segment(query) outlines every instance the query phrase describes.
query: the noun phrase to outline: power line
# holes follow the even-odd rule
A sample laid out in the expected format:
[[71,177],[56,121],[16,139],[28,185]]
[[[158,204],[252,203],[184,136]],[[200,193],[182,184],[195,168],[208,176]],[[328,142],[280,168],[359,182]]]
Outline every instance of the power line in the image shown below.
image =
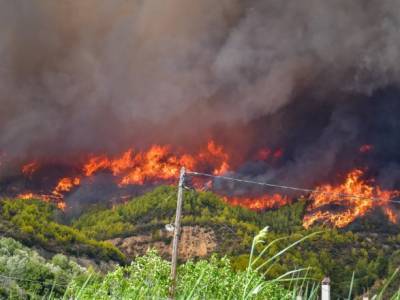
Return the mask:
[[351,198],[363,200],[368,200],[384,202],[389,202],[396,203],[400,204],[400,200],[394,200],[390,199],[388,200],[375,197],[366,197],[361,195],[342,193],[338,193],[323,191],[315,189],[311,189],[296,187],[269,183],[237,178],[211,174],[191,171],[187,171],[186,174],[191,175],[207,177],[220,179],[237,182],[249,184],[253,184],[267,187],[287,190],[298,191],[309,193],[316,193],[337,196],[335,197]]
[[33,280],[22,278],[10,276],[1,275],[0,273],[0,278],[2,278],[16,280],[29,282],[38,283],[45,285],[52,285],[66,287],[68,286],[66,285],[55,283],[46,283],[45,281],[41,281]]

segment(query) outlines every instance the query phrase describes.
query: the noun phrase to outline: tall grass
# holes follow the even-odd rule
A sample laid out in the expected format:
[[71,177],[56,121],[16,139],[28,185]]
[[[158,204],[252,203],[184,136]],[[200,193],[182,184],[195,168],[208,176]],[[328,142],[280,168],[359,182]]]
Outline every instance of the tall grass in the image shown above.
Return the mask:
[[[266,239],[268,228],[264,228],[253,240],[247,267],[244,271],[235,272],[231,266],[229,259],[225,257],[212,256],[209,260],[189,261],[179,266],[176,295],[176,299],[219,299],[234,300],[260,299],[279,300],[296,300],[299,295],[305,300],[317,300],[320,293],[320,282],[310,276],[312,270],[308,268],[298,268],[267,280],[270,270],[290,249],[319,234],[319,232],[315,232],[303,237],[271,256],[267,255],[269,249],[280,242],[282,238],[267,243]],[[90,273],[85,277],[79,276],[70,281],[66,289],[63,300],[120,299],[167,299],[170,282],[170,263],[159,256],[153,249],[144,256],[138,258],[128,266],[120,267],[104,276],[94,273]],[[392,276],[383,283],[382,287],[371,299],[380,300],[385,299],[400,300],[400,289],[390,298],[383,296],[399,273],[399,269],[396,269]],[[53,288],[44,297],[30,295],[30,299],[61,299],[54,292],[55,282]],[[353,273],[347,298],[351,300],[355,278],[355,273]],[[10,295],[8,299],[19,299],[17,295]]]
[[[269,299],[274,300],[295,299],[298,293],[303,293],[303,299],[316,299],[318,292],[318,285],[308,277],[309,269],[305,268],[297,269],[286,273],[272,280],[266,280],[265,276],[281,256],[290,249],[305,240],[314,236],[319,233],[313,233],[302,238],[280,251],[272,257],[264,257],[267,250],[280,240],[273,241],[266,245],[265,239],[268,228],[264,228],[253,240],[248,266],[245,271],[235,272],[232,268],[228,259],[224,258],[211,257],[209,261],[201,260],[196,262],[190,261],[183,264],[178,268],[177,299],[239,299],[243,300],[252,299]],[[72,282],[66,293],[66,298],[81,299],[167,299],[170,282],[169,274],[170,270],[170,263],[162,259],[155,251],[150,251],[145,256],[137,258],[130,266],[118,268],[101,279],[97,278],[90,279],[85,282]],[[262,245],[262,250],[256,254],[256,248]]]

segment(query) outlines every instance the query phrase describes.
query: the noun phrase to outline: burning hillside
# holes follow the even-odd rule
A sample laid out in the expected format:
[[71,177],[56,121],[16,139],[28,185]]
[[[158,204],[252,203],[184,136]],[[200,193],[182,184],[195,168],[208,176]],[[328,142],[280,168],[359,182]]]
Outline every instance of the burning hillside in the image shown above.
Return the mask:
[[[373,180],[366,182],[362,177],[365,173],[360,170],[356,169],[347,174],[345,182],[337,186],[333,186],[328,184],[317,187],[310,197],[312,201],[309,207],[309,213],[305,216],[303,226],[308,227],[319,221],[327,222],[338,227],[345,227],[356,219],[363,216],[374,208],[381,207],[391,222],[396,223],[398,218],[398,214],[393,208],[393,200],[400,195],[400,191],[396,190],[391,191],[387,190],[383,190],[378,186],[374,184]],[[332,205],[336,205],[342,208],[338,211],[331,211]],[[323,209],[325,206],[325,212]]]
[[[95,189],[95,183],[100,175],[107,175],[108,185],[123,191],[118,201],[122,201],[132,195],[132,188],[144,186],[151,186],[162,183],[176,184],[181,165],[190,170],[203,171],[215,176],[236,173],[242,164],[249,164],[249,161],[232,161],[232,155],[227,152],[224,147],[211,140],[195,154],[182,153],[174,153],[171,146],[154,145],[145,151],[136,151],[132,148],[116,156],[98,155],[89,155],[78,163],[64,163],[63,168],[70,176],[66,177],[54,178],[52,187],[44,178],[48,177],[49,168],[46,162],[33,161],[22,165],[20,172],[27,185],[32,187],[12,195],[23,199],[36,198],[57,203],[60,209],[69,209],[64,200],[72,195],[83,185],[90,189]],[[338,185],[324,184],[316,187],[313,193],[302,193],[300,197],[309,199],[308,211],[304,218],[304,226],[309,227],[315,223],[325,223],[340,227],[344,227],[376,208],[381,208],[391,222],[396,223],[399,217],[393,200],[400,195],[400,191],[394,190],[384,190],[371,179],[364,179],[366,173],[359,169],[354,169],[348,173],[343,183]],[[206,188],[213,190],[222,195],[224,201],[232,205],[237,205],[260,211],[277,208],[294,202],[300,194],[294,195],[285,194],[285,190],[274,191],[258,190],[250,185],[240,187],[238,192],[237,186],[228,187],[220,182],[218,177],[212,180],[194,177],[189,179],[189,183],[198,189]],[[272,150],[264,147],[253,155],[253,164],[266,164],[273,169],[278,160],[284,155],[282,149]],[[364,154],[366,146],[361,146],[359,151]],[[61,166],[53,162],[53,169]],[[372,145],[367,147],[372,150]]]
[[[185,167],[189,170],[198,170],[215,175],[222,175],[232,170],[232,166],[238,165],[239,161],[233,162],[230,155],[225,151],[224,147],[211,140],[195,154],[173,152],[170,146],[154,145],[144,151],[136,151],[132,148],[116,156],[98,155],[89,155],[84,159],[67,162],[44,162],[32,161],[21,166],[20,171],[21,175],[27,183],[27,188],[20,193],[13,195],[25,199],[34,197],[48,201],[56,202],[60,208],[65,208],[64,198],[83,184],[90,185],[95,181],[97,176],[107,174],[111,185],[114,185],[122,190],[128,187],[151,185],[162,183],[175,183],[181,167]],[[232,204],[246,204],[253,209],[261,209],[278,207],[289,201],[285,200],[273,203],[279,198],[278,193],[270,198],[264,195],[259,201],[250,199],[238,201],[238,198],[232,198]],[[257,153],[257,159],[261,159],[265,162],[274,162],[283,154],[281,149],[274,151],[264,148]],[[44,179],[49,176],[49,169],[57,169],[61,167],[71,176],[66,177],[61,174],[57,176],[53,174],[54,180],[50,183]],[[212,187],[212,182],[196,178],[191,182],[196,188]],[[41,193],[37,190],[48,191]],[[20,177],[16,175],[16,182]],[[260,204],[261,199],[263,204]]]
[[195,154],[175,154],[171,151],[170,146],[153,145],[147,151],[136,151],[132,148],[118,155],[113,157],[105,155],[88,155],[87,158],[75,161],[62,163],[58,162],[42,162],[34,161],[24,164],[21,168],[21,174],[26,180],[34,185],[43,181],[43,177],[47,177],[48,173],[43,173],[42,170],[48,168],[59,168],[61,165],[72,176],[57,178],[54,176],[56,180],[53,184],[53,188],[47,183],[39,187],[37,185],[34,189],[42,189],[50,191],[41,194],[36,191],[26,190],[15,196],[23,198],[28,198],[37,197],[46,201],[54,201],[58,203],[59,207],[65,208],[64,196],[78,187],[85,181],[87,186],[96,179],[96,175],[101,174],[105,174],[110,175],[110,183],[122,189],[127,186],[139,186],[157,183],[162,183],[175,182],[181,166],[184,166],[189,169],[197,169],[206,171],[216,175],[226,173],[229,169],[229,155],[225,153],[223,147],[217,145],[214,141],[210,141],[206,146]]
[[[92,0],[63,2],[44,0],[39,3],[16,0],[0,2],[0,11],[0,193],[6,196],[35,197],[54,202],[67,210],[90,203],[123,201],[159,183],[173,183],[182,164],[190,170],[318,190],[312,194],[249,186],[191,178],[193,186],[212,189],[233,205],[241,205],[257,210],[275,208],[292,202],[302,196],[309,200],[308,212],[304,220],[305,227],[322,221],[342,227],[380,206],[391,221],[398,220],[396,198],[400,189],[400,121],[400,81],[399,2],[374,0],[296,1],[233,0],[109,1]],[[358,194],[353,198],[341,194]]]

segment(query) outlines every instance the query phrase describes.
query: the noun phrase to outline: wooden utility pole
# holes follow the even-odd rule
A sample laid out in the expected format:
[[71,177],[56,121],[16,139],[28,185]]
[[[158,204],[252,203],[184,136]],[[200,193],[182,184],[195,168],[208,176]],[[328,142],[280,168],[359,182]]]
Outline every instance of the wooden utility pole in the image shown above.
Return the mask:
[[175,219],[174,232],[172,249],[171,270],[171,285],[169,293],[169,299],[175,299],[176,283],[176,275],[178,255],[179,245],[181,218],[183,198],[183,191],[185,176],[185,169],[186,168],[182,167],[180,173],[178,188],[177,199],[176,215]]

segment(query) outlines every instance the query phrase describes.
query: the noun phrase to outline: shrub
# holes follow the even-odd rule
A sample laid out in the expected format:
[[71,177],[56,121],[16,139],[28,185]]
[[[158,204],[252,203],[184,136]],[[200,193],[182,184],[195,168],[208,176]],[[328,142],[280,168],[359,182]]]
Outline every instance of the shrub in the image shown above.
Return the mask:
[[[177,285],[177,299],[265,299],[276,300],[291,299],[291,293],[282,288],[279,284],[265,281],[263,277],[254,271],[248,272],[234,272],[227,258],[218,258],[214,256],[209,261],[203,260],[197,262],[189,261],[179,267],[178,271],[179,277]],[[170,282],[169,276],[170,272],[170,263],[164,260],[155,251],[150,251],[144,257],[139,257],[130,266],[117,268],[114,272],[108,273],[102,280],[89,278],[88,282],[72,283],[68,295],[74,297],[81,299],[167,299]],[[247,293],[242,294],[247,284]]]
[[126,257],[114,246],[110,243],[97,241],[89,238],[83,233],[77,229],[61,224],[56,221],[56,216],[60,213],[54,205],[38,200],[4,199],[0,201],[0,207],[1,221],[10,223],[10,227],[7,231],[7,234],[28,244],[32,244],[40,246],[49,251],[64,251],[74,255],[85,254],[93,258],[105,260],[114,260],[120,262],[124,262]]
[[46,296],[62,297],[65,292],[65,288],[73,278],[81,276],[85,273],[85,269],[61,254],[56,255],[49,261],[45,259],[36,252],[24,246],[20,243],[11,238],[0,238],[0,298],[15,299],[33,299]]

